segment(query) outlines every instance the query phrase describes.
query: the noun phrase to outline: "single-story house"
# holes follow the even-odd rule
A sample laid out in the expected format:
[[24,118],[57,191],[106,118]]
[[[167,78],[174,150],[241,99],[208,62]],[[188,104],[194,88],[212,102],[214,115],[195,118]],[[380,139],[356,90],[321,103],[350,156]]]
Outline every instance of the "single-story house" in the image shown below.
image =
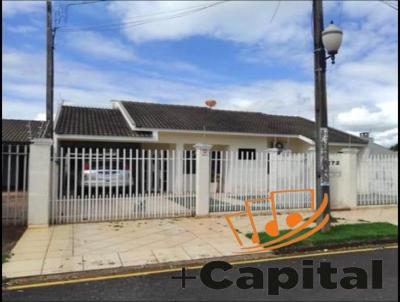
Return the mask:
[[378,144],[374,142],[374,138],[370,136],[369,132],[364,132],[360,133],[360,138],[364,139],[367,142],[367,146],[363,149],[361,154],[364,156],[377,155],[391,155],[395,154],[395,151],[393,151],[388,148]]
[[[93,215],[100,215],[96,210],[101,208],[101,220],[133,214],[137,217],[163,217],[167,215],[191,215],[194,210],[195,194],[198,184],[198,166],[203,167],[193,151],[196,144],[210,144],[213,151],[235,151],[231,152],[212,152],[210,162],[210,207],[217,211],[229,204],[235,207],[246,198],[259,195],[276,188],[308,188],[313,185],[314,167],[311,153],[290,155],[289,153],[306,153],[314,144],[315,123],[302,117],[294,116],[271,115],[258,112],[234,111],[192,106],[121,101],[113,101],[111,108],[100,108],[63,105],[58,108],[54,124],[52,161],[52,221],[89,221]],[[45,136],[46,130],[45,124],[15,122],[3,120],[3,139],[11,144],[23,143],[28,144],[32,138]],[[344,148],[355,148],[363,152],[369,143],[364,139],[333,128],[329,128],[330,153],[337,153]],[[278,154],[262,152],[272,148],[279,150]],[[33,124],[38,125],[37,134],[33,134]],[[124,211],[127,201],[132,211]]]
[[[58,111],[55,123],[55,132],[54,136],[56,147],[98,147],[102,148],[117,147],[128,147],[136,149],[191,150],[196,143],[203,143],[212,145],[214,150],[240,151],[242,149],[260,151],[273,148],[295,152],[306,152],[314,143],[314,122],[310,120],[297,116],[272,115],[258,112],[250,112],[213,109],[204,107],[123,101],[112,101],[112,108],[104,108],[82,107],[62,105]],[[329,128],[329,143],[331,153],[339,152],[342,148],[349,147],[363,149],[368,145],[365,140],[334,128]]]
[[33,138],[40,137],[46,126],[46,121],[29,120],[13,119],[2,119],[2,145],[23,145],[30,144]]
[[46,122],[44,121],[29,120],[9,119],[2,119],[2,191],[13,191],[22,189],[26,180],[24,176],[27,172],[28,162],[29,144],[31,144],[33,138],[41,137],[46,130]]

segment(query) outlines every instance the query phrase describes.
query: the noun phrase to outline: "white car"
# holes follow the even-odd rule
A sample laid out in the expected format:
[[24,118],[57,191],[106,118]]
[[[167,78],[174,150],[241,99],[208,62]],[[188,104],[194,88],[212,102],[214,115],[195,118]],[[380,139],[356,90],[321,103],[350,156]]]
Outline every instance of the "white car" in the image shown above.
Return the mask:
[[123,167],[121,162],[118,170],[116,166],[116,162],[112,162],[112,169],[106,164],[105,168],[99,162],[99,167],[96,167],[96,163],[94,161],[90,167],[89,163],[84,163],[84,168],[82,174],[84,187],[109,187],[126,187],[135,183],[130,184],[130,177],[131,171],[129,167]]

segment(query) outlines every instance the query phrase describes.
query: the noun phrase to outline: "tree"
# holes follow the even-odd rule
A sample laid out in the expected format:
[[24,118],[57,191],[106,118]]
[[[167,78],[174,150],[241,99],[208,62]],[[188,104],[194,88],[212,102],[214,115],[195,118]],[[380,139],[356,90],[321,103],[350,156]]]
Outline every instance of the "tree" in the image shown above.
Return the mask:
[[398,143],[396,143],[396,144],[390,147],[390,150],[394,151],[398,151]]

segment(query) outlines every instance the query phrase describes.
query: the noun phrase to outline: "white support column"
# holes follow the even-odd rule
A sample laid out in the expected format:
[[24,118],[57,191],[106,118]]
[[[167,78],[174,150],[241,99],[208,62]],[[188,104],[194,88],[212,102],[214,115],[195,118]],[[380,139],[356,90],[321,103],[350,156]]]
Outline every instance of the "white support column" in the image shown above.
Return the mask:
[[210,153],[211,145],[201,144],[197,144],[194,146],[196,149],[196,216],[203,216],[209,214],[210,190]]
[[176,143],[176,169],[175,174],[176,180],[175,185],[175,189],[177,193],[182,193],[183,191],[183,176],[184,178],[183,169],[183,155],[184,147],[183,143]]
[[277,148],[270,148],[266,150],[268,152],[269,156],[269,186],[268,190],[269,192],[277,190],[278,186],[278,153],[279,149]]
[[353,148],[345,148],[341,150],[341,161],[340,165],[341,169],[341,173],[338,185],[334,190],[338,190],[337,194],[335,194],[337,198],[331,205],[332,208],[357,208],[357,171],[358,167],[357,156],[358,150]]
[[30,147],[29,169],[28,182],[29,187],[28,198],[28,227],[47,227],[49,223],[50,202],[51,194],[51,153],[52,139],[34,139],[33,143]]
[[[313,146],[308,148],[307,153],[308,168],[307,172],[308,176],[308,188],[313,189],[314,189],[314,199],[316,202],[316,172],[315,153],[315,147]],[[315,206],[317,205],[315,201]]]

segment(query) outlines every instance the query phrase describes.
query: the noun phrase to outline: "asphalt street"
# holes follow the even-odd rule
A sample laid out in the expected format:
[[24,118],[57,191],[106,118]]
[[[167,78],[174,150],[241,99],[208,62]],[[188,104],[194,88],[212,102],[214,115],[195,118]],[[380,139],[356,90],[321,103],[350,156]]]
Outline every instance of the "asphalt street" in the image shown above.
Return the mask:
[[[225,279],[233,281],[232,285],[224,289],[213,289],[208,287],[201,281],[200,269],[192,270],[186,270],[186,276],[195,277],[195,279],[185,279],[185,288],[182,288],[182,279],[173,279],[181,276],[181,272],[171,272],[158,274],[79,283],[42,287],[20,290],[3,291],[2,296],[4,301],[208,301],[255,301],[259,300],[270,301],[397,301],[398,293],[398,248],[335,255],[309,256],[302,258],[235,265],[229,270],[216,269],[211,275],[213,281],[219,282]],[[273,278],[268,279],[271,269],[285,267],[294,269],[298,276],[297,285],[287,285],[290,289],[279,289],[279,295],[271,295],[272,282]],[[342,271],[348,267],[357,267],[363,269],[367,274],[367,289],[344,289],[340,281],[346,276],[352,276],[356,274]],[[256,281],[257,286],[261,285],[263,289],[238,289],[237,279],[242,276],[249,276],[249,273],[240,273],[238,268],[253,267],[262,271],[263,279]],[[337,268],[337,273],[331,275],[331,284],[337,283],[337,289],[327,289],[322,287],[318,268],[324,262],[329,262],[332,268]],[[382,260],[382,274],[378,268],[374,266],[375,287],[379,282],[379,276],[382,276],[382,289],[372,289],[372,260]],[[312,282],[313,289],[303,289],[304,283],[305,267],[312,270]],[[291,277],[284,274],[277,279],[281,282],[296,281],[293,274],[291,269]],[[306,274],[311,274],[309,269]]]

